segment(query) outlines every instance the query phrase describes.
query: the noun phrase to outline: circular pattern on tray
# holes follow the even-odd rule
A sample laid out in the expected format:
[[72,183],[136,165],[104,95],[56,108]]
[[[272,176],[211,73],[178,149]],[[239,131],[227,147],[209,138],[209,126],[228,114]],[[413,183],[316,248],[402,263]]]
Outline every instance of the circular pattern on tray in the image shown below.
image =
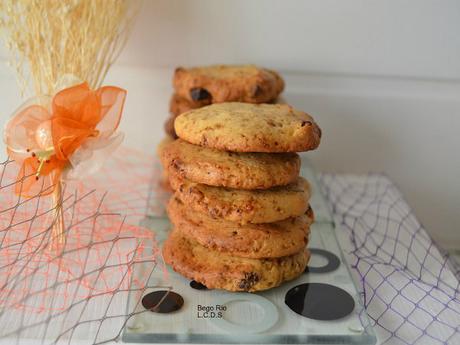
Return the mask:
[[196,290],[208,290],[208,288],[204,285],[194,280],[191,280],[189,284],[191,288],[192,288]]
[[[315,248],[309,248],[311,256],[313,256],[318,255],[323,257],[328,261],[326,265],[319,267],[313,267],[307,266],[306,270],[305,268],[305,273],[326,273],[331,272],[337,269],[340,265],[340,259],[333,253],[329,251],[323,249]],[[310,261],[311,263],[311,259],[310,257]]]
[[227,306],[231,303],[238,302],[243,302],[246,304],[255,304],[263,309],[263,317],[255,323],[247,324],[237,324],[225,319],[225,312],[222,318],[213,318],[211,320],[216,326],[233,334],[244,333],[261,333],[273,327],[277,323],[279,316],[277,308],[271,301],[264,297],[254,294],[240,293],[238,294],[223,294],[215,299],[215,304],[217,305]]
[[355,302],[353,298],[349,293],[342,289],[332,285],[321,283],[306,283],[295,286],[285,294],[285,304],[293,311],[298,314],[307,318],[323,321],[330,321],[340,319],[350,314],[354,310]]
[[184,301],[183,297],[177,293],[171,291],[165,290],[159,290],[147,294],[143,297],[141,302],[144,308],[153,312],[158,313],[169,313],[174,312],[182,308]]

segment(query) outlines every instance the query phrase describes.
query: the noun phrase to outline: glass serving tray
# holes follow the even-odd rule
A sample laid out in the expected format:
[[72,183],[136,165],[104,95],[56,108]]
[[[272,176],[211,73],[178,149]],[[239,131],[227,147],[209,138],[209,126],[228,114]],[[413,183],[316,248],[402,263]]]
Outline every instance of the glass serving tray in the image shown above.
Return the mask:
[[[315,223],[312,225],[309,246],[313,250],[308,270],[301,277],[273,289],[258,293],[235,293],[218,290],[196,289],[190,281],[168,268],[167,274],[159,269],[154,271],[148,285],[169,286],[171,291],[183,297],[183,304],[180,309],[170,313],[160,313],[147,310],[139,302],[139,298],[160,289],[146,290],[142,296],[134,293],[129,296],[128,305],[128,313],[135,313],[128,322],[124,330],[122,340],[131,343],[246,343],[271,344],[376,344],[376,338],[358,293],[344,259],[336,237],[334,223],[326,203],[320,192],[314,171],[307,160],[302,159],[301,175],[312,184],[313,195],[310,203],[315,213]],[[164,212],[159,212],[158,202],[163,199],[152,193],[149,210],[156,210],[144,219],[143,224],[156,232],[157,239],[160,243],[166,238],[170,225]],[[139,271],[133,273],[133,278],[144,273]]]

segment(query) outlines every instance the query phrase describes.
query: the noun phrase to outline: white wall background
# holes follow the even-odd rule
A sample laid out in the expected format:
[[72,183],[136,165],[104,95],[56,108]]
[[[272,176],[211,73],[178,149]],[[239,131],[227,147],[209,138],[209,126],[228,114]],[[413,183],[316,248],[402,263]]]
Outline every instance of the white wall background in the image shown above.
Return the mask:
[[[460,154],[460,1],[451,0],[160,0],[145,0],[130,41],[106,82],[124,86],[129,90],[128,102],[122,126],[127,135],[126,144],[153,153],[156,143],[161,139],[163,122],[167,115],[167,105],[171,92],[170,80],[174,66],[216,63],[254,63],[281,70],[287,81],[286,99],[294,105],[314,115],[325,132],[321,148],[311,156],[318,168],[325,171],[358,173],[385,172],[396,182],[422,222],[442,245],[449,248],[460,248]],[[0,123],[18,105],[19,96],[14,84],[14,73],[3,64],[0,68],[0,90],[4,96],[0,105]],[[7,56],[3,49],[0,58]]]
[[433,78],[460,79],[460,41],[459,37],[460,1],[454,0],[256,0],[145,0],[142,14],[135,32],[120,61],[124,63],[133,63],[151,67],[167,67],[183,64],[205,64],[225,61],[238,63],[255,61],[261,64],[289,71],[305,71]]

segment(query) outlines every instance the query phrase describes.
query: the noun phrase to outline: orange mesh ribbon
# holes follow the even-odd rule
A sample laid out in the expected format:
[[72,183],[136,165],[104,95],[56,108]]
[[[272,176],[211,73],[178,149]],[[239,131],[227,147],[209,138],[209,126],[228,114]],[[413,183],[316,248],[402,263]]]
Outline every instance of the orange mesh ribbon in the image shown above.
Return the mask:
[[4,137],[8,153],[10,157],[21,164],[18,180],[24,181],[17,184],[16,193],[27,197],[39,194],[48,194],[52,193],[63,173],[74,168],[81,167],[76,171],[81,171],[83,167],[90,170],[96,165],[83,164],[83,160],[91,161],[92,156],[100,157],[92,154],[96,150],[110,150],[120,142],[120,136],[114,135],[120,121],[126,96],[126,91],[120,88],[111,86],[102,87],[96,90],[91,90],[86,82],[60,91],[49,101],[43,98],[39,100],[39,104],[25,105],[16,112],[5,128]]

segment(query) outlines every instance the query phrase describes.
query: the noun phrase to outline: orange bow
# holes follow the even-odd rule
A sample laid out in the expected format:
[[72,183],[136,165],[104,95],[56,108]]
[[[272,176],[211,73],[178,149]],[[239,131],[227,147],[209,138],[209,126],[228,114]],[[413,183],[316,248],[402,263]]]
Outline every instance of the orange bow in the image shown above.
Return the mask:
[[72,155],[90,139],[97,140],[106,140],[110,138],[119,125],[126,95],[126,91],[120,88],[111,86],[102,87],[96,90],[91,90],[86,82],[60,91],[54,96],[49,105],[34,104],[26,106],[19,110],[5,126],[5,140],[8,156],[21,164],[18,180],[23,182],[16,185],[16,193],[27,197],[31,197],[39,194],[43,195],[52,193],[61,176],[63,170],[70,165]]

